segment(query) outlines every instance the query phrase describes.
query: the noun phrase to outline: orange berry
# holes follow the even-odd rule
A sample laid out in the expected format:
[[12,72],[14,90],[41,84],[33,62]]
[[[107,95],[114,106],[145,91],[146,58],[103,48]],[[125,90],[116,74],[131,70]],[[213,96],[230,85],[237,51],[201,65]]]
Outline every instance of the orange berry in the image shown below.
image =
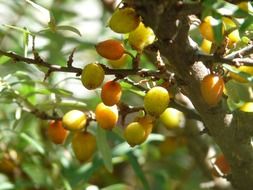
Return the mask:
[[101,95],[102,100],[104,104],[108,106],[112,106],[118,103],[120,100],[122,93],[121,87],[120,84],[115,81],[110,81],[106,83],[105,83],[102,88]]
[[98,125],[104,129],[110,130],[115,127],[116,124],[118,119],[118,112],[117,107],[116,105],[112,106],[107,106],[103,103],[99,103],[96,108],[95,114]]
[[231,169],[229,164],[224,155],[222,154],[220,155],[216,158],[216,159],[214,163],[217,167],[221,173],[226,174],[228,174],[229,173]]
[[3,172],[1,173],[9,174],[13,174],[16,167],[16,165],[12,159],[11,158],[3,157],[0,161],[0,173]]
[[124,47],[121,42],[117,40],[110,39],[99,43],[96,46],[96,50],[98,54],[105,58],[112,60],[116,60],[120,59],[123,55],[125,51]]
[[62,121],[57,121],[53,120],[55,121],[51,121],[48,128],[47,129],[47,134],[50,140],[56,144],[60,144],[64,143],[65,140],[68,134],[68,131],[67,130],[63,128]]
[[202,96],[206,103],[210,106],[214,106],[221,100],[223,92],[224,86],[224,82],[222,78],[220,76],[212,74],[208,74],[210,75],[205,76],[203,80],[202,79],[200,87],[202,95]]
[[87,132],[76,132],[72,140],[72,148],[74,153],[76,157],[80,162],[84,162],[89,160],[92,156],[94,153],[96,149],[96,138],[91,134]]

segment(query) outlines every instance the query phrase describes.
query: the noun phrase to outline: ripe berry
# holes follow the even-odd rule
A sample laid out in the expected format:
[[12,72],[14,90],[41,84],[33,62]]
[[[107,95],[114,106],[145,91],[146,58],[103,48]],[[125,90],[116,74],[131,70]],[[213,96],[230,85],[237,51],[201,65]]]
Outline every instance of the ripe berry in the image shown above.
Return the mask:
[[125,51],[124,47],[120,41],[111,39],[110,40],[106,40],[97,44],[96,46],[96,50],[98,54],[99,54],[103,57],[112,60],[116,60],[120,59],[123,55]]
[[169,129],[172,128],[176,128],[180,127],[180,126],[182,123],[183,117],[184,119],[183,113],[177,110],[177,109],[172,108],[168,108],[160,115],[160,119],[165,126],[165,127]]
[[116,105],[112,106],[107,106],[103,103],[99,103],[96,108],[95,114],[98,125],[104,129],[111,130],[116,125],[118,118],[118,110]]
[[129,43],[132,47],[134,49],[141,52],[145,47],[153,43],[155,39],[155,36],[153,30],[151,28],[147,27],[142,23],[140,23],[137,29],[136,29],[129,34],[128,41]]
[[147,112],[148,113],[153,116],[158,116],[163,113],[163,112],[167,107],[169,103],[170,99],[168,91],[164,88],[159,86],[155,87],[154,87],[148,91],[144,98],[144,107]]
[[222,78],[220,76],[212,74],[208,74],[210,75],[205,76],[201,82],[200,88],[201,90],[202,96],[205,101],[209,106],[213,106],[217,105],[217,103],[221,100],[223,92],[224,86],[224,82]]
[[108,106],[112,106],[118,103],[120,100],[122,92],[121,87],[119,83],[115,81],[110,81],[106,83],[105,83],[102,88],[101,95],[102,100],[104,104]]
[[69,130],[73,131],[80,130],[85,127],[87,121],[87,117],[86,114],[81,111],[77,110],[72,110],[68,112],[63,116],[62,123],[63,121],[63,127]]
[[96,138],[91,134],[87,132],[76,132],[74,136],[73,135],[72,144],[72,148],[74,153],[76,157],[80,162],[84,162],[89,160],[92,156],[94,153],[96,149]]
[[48,128],[47,129],[47,134],[50,140],[56,144],[60,144],[64,143],[65,140],[68,134],[68,131],[67,130],[63,128],[62,121],[57,121],[53,120],[55,121],[51,121]]
[[117,9],[113,14],[109,22],[109,26],[114,32],[121,33],[128,33],[132,31],[137,28],[140,22],[140,16],[136,13],[134,9],[132,8],[126,7],[128,8]]
[[137,122],[132,122],[126,127],[124,132],[124,136],[129,145],[133,147],[133,146],[138,145],[142,143],[146,140],[146,132],[144,128],[141,123]]
[[201,34],[203,37],[204,38],[212,42],[214,42],[214,34],[212,26],[213,17],[211,16],[207,16],[207,18],[206,16],[200,25],[199,24],[199,29]]
[[95,63],[91,63],[87,65],[86,65],[83,70],[81,76],[81,80],[84,87],[90,90],[95,89],[101,85],[104,79],[104,76],[105,74],[103,69],[99,64]]
[[217,167],[219,171],[219,172],[216,173],[220,173],[220,172],[224,174],[226,174],[230,173],[231,168],[230,167],[230,166],[228,162],[223,154],[219,155],[216,159],[214,163]]

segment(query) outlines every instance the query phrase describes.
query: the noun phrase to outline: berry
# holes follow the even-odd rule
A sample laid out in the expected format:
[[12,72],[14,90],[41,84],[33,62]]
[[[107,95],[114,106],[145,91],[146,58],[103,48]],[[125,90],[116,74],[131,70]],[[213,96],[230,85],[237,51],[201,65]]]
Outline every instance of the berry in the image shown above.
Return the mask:
[[147,138],[152,131],[153,127],[154,118],[151,116],[147,115],[143,117],[136,118],[136,121],[140,123],[143,127],[145,130],[145,139],[147,139]]
[[63,126],[65,129],[73,131],[78,130],[80,130],[84,128],[86,124],[87,120],[87,118],[86,114],[81,111],[77,110],[71,110],[64,115],[62,120]]
[[129,34],[128,41],[129,43],[132,47],[134,49],[141,52],[145,47],[153,43],[155,39],[155,36],[153,30],[151,28],[147,27],[142,23],[140,23],[140,24],[137,29],[136,29]]
[[133,147],[133,146],[138,145],[142,143],[146,140],[146,133],[145,129],[141,123],[137,122],[132,122],[126,127],[124,132],[124,136],[129,145]]
[[127,56],[125,53],[120,59],[114,60],[108,60],[108,64],[113,68],[118,69],[118,68],[122,68],[126,65],[127,61]]
[[51,121],[48,128],[47,129],[47,134],[50,140],[56,144],[60,144],[64,143],[65,140],[68,134],[68,132],[64,127],[63,129],[62,121],[57,121],[53,120],[55,121]]
[[83,70],[81,76],[81,80],[84,87],[90,90],[98,88],[102,83],[104,79],[104,76],[105,74],[103,69],[99,64],[95,63],[89,63],[91,64],[86,65]]
[[227,35],[228,39],[228,45],[229,47],[233,47],[233,43],[234,44],[241,40],[240,36],[239,31],[240,30],[236,29],[237,27],[236,23],[232,20],[230,18],[224,17],[222,18],[225,28],[225,30],[231,32]]
[[96,138],[91,134],[87,132],[76,132],[73,137],[72,142],[72,148],[75,155],[77,159],[81,162],[85,162],[92,158],[91,157],[94,153],[96,149]]
[[123,55],[125,51],[124,47],[120,41],[111,39],[110,40],[106,40],[97,44],[96,46],[96,50],[98,54],[105,58],[112,60],[116,60],[120,59]]
[[120,100],[122,92],[120,84],[115,81],[108,81],[110,82],[105,83],[102,88],[101,95],[102,100],[104,104],[108,106],[112,106],[118,103]]
[[[253,67],[251,66],[240,66],[239,68],[233,67],[236,69],[240,72],[243,72],[248,74],[253,75]],[[248,81],[239,75],[235,73],[231,72],[230,71],[229,75],[231,78],[239,82],[244,83],[248,82]]]
[[128,33],[132,31],[137,28],[140,22],[140,16],[136,13],[134,9],[132,8],[126,7],[128,8],[117,9],[113,14],[109,22],[109,26],[114,32],[121,33]]
[[110,130],[115,127],[116,124],[118,119],[118,110],[116,105],[112,106],[107,106],[103,103],[99,103],[96,108],[96,109],[95,113],[97,122],[99,126],[103,128],[103,129]]
[[246,103],[242,105],[239,109],[244,112],[253,112],[253,102],[246,102]]
[[205,76],[201,82],[200,88],[201,90],[202,96],[205,101],[209,106],[213,106],[217,105],[217,103],[221,100],[223,92],[224,86],[224,82],[222,78],[220,76],[212,74],[208,74],[210,75]]
[[[213,27],[216,23],[215,24],[216,20],[211,16],[208,16],[204,18],[204,19],[199,26],[199,28],[200,32],[203,37],[204,38],[212,42],[215,42]],[[222,26],[222,33],[224,33],[224,29]]]
[[155,87],[154,87],[148,91],[144,98],[144,107],[147,112],[148,113],[153,116],[158,116],[163,113],[163,112],[167,107],[169,103],[170,99],[168,91],[164,88],[159,86]]
[[182,121],[184,117],[183,113],[177,110],[177,109],[172,108],[168,108],[160,115],[160,119],[165,126],[165,127],[169,129],[172,128],[176,128],[180,127],[180,126],[182,123]]
[[229,163],[228,162],[223,154],[222,154],[218,156],[217,157],[214,163],[217,167],[219,171],[218,173],[220,173],[220,172],[224,174],[226,174],[230,173],[231,168],[230,167]]
[[203,39],[202,44],[201,42],[201,47],[200,47],[203,52],[209,54],[210,54],[212,45],[212,42],[206,39]]

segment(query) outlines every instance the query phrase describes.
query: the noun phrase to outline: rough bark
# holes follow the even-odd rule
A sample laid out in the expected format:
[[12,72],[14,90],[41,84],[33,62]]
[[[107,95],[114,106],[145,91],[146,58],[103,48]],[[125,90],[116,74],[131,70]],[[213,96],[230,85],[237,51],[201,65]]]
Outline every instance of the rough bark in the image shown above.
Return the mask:
[[168,1],[164,0],[140,0],[136,1],[130,0],[125,0],[129,5],[134,7],[143,18],[143,22],[154,30],[158,39],[156,46],[164,57],[168,59],[169,63],[173,65],[176,69],[176,74],[185,79],[186,85],[181,86],[182,91],[191,101],[198,112],[201,116],[206,128],[208,129],[209,133],[221,149],[225,156],[228,160],[232,170],[231,175],[227,176],[234,188],[241,190],[251,190],[253,186],[253,152],[251,143],[251,139],[253,132],[252,121],[253,123],[253,115],[239,112],[228,113],[226,109],[223,108],[221,104],[213,108],[209,107],[202,99],[199,86],[200,86],[200,80],[208,73],[208,69],[203,63],[196,60],[197,51],[189,44],[188,33],[190,24],[189,23],[189,13],[196,14],[201,12],[201,3],[197,3],[190,5],[184,5],[181,1],[173,0]]

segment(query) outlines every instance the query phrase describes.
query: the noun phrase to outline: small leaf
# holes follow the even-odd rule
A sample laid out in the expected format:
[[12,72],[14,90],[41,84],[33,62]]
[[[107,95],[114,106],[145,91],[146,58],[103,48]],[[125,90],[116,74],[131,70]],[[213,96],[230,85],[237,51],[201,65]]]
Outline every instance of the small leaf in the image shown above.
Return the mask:
[[21,132],[20,137],[33,147],[39,152],[42,154],[45,154],[45,150],[44,149],[38,142],[28,135],[24,133],[22,133]]
[[50,12],[45,8],[40,5],[37,4],[29,0],[26,0],[27,4],[28,3],[33,7],[42,13],[45,18],[46,16],[46,18],[49,22],[51,17],[50,16]]
[[129,187],[127,185],[123,184],[113,184],[115,185],[111,185],[101,189],[102,190],[129,190]]
[[56,29],[59,30],[65,30],[70,31],[77,34],[77,35],[82,36],[80,31],[76,28],[68,25],[59,25],[61,26],[57,26]]
[[145,176],[144,172],[143,172],[141,167],[140,164],[139,164],[137,159],[132,152],[128,152],[127,155],[129,161],[131,165],[137,176],[140,180],[142,183],[145,190],[149,190],[150,189],[149,186],[148,182]]
[[250,83],[241,83],[234,80],[229,80],[225,85],[226,91],[228,98],[232,100],[234,102],[238,104],[238,103],[252,101],[252,85],[251,87]]
[[6,24],[3,24],[4,27],[5,25],[5,27],[19,31],[23,33],[27,33],[31,35],[34,35],[32,33],[23,28],[19,27]]
[[0,56],[0,65],[5,63],[7,62],[12,58],[10,58],[6,56]]
[[110,147],[108,143],[106,135],[106,131],[100,127],[97,127],[97,132],[96,136],[97,140],[98,149],[101,155],[105,166],[108,171],[111,172],[113,171],[112,158],[111,148]]
[[29,31],[25,28],[23,28],[27,31],[25,32],[23,32],[23,39],[24,53],[24,57],[27,57],[28,48],[29,38]]

